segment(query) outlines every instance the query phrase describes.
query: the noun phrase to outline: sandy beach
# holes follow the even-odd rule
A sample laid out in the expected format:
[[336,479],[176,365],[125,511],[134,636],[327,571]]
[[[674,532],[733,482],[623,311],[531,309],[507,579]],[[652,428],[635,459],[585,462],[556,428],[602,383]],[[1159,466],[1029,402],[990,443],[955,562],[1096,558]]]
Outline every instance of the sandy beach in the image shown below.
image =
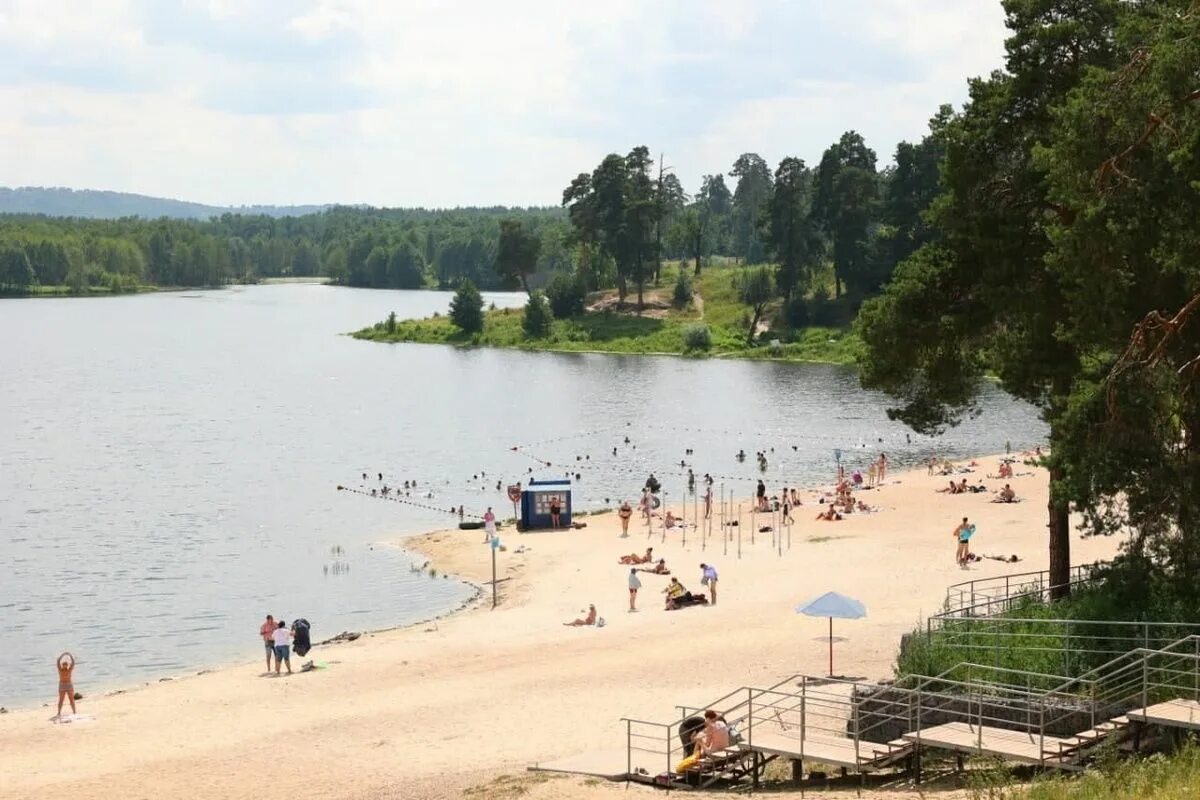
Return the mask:
[[[648,538],[636,515],[624,540],[615,514],[583,517],[584,530],[522,534],[502,529],[500,606],[492,610],[490,585],[472,606],[443,620],[318,648],[311,655],[328,668],[283,678],[264,677],[257,619],[246,619],[246,661],[242,664],[103,697],[90,694],[86,662],[76,672],[82,722],[51,725],[52,706],[0,715],[0,799],[83,798],[316,798],[571,797],[608,797],[627,787],[575,778],[527,778],[523,770],[534,762],[624,746],[622,716],[668,720],[677,704],[700,705],[742,685],[767,685],[796,672],[826,673],[826,621],[796,615],[795,604],[833,589],[865,602],[868,618],[837,623],[836,672],[873,678],[890,676],[900,637],[941,607],[947,585],[970,579],[1046,568],[1046,475],[1039,469],[1021,465],[1011,483],[1023,502],[993,505],[990,494],[937,494],[948,478],[926,476],[924,469],[890,476],[886,485],[858,496],[881,510],[832,522],[817,521],[814,494],[807,491],[781,555],[770,533],[750,535],[749,498],[743,499],[742,556],[719,538],[668,532],[664,544],[658,521]],[[701,590],[699,562],[710,562],[721,572],[717,606],[665,612],[659,594],[668,578],[643,573],[639,613],[628,613],[627,574],[616,558],[650,545],[691,590]],[[428,556],[442,581],[446,572],[479,585],[490,579],[491,557],[480,530],[429,533],[403,544]],[[964,572],[954,564],[951,530],[964,515],[977,524],[974,552],[1021,556],[1018,565],[985,560]],[[1111,557],[1118,543],[1073,537],[1073,564]],[[563,627],[594,602],[607,624],[602,628]],[[998,457],[981,458],[971,481],[997,471]],[[46,700],[53,699],[54,673],[47,667]],[[1005,482],[984,479],[992,490]]]

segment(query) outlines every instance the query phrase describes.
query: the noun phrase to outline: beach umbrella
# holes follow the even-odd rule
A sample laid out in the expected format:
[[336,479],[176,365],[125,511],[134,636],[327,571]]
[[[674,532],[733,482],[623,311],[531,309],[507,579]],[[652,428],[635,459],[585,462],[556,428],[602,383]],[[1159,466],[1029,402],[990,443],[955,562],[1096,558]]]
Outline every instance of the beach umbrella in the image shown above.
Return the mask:
[[796,607],[796,613],[817,617],[827,617],[829,621],[829,676],[833,678],[833,618],[846,619],[857,619],[865,617],[867,613],[864,604],[857,600],[831,591]]

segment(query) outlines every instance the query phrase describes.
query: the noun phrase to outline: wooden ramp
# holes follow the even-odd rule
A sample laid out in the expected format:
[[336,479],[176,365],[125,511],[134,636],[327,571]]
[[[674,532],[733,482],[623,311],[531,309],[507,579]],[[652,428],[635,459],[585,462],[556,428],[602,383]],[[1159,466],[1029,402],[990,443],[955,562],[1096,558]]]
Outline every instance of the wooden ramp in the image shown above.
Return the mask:
[[1051,736],[1040,737],[1036,734],[1029,734],[1011,730],[953,722],[914,732],[904,734],[902,738],[919,746],[973,754],[987,754],[1014,761],[1062,766],[1058,754],[1071,748],[1073,741]]
[[[626,780],[629,774],[627,753],[624,748],[604,751],[591,751],[556,760],[536,763],[527,769],[531,771],[540,771],[582,775],[617,781]],[[656,772],[663,771],[664,763],[656,764]],[[636,762],[633,769],[637,769]]]
[[1176,699],[1128,712],[1126,716],[1132,721],[1150,724],[1196,730],[1200,730],[1200,703],[1194,700],[1186,699]]
[[821,763],[866,772],[883,767],[910,754],[914,748],[910,742],[899,740],[888,744],[860,741],[856,750],[854,740],[844,738],[807,736],[803,738],[774,733],[754,733],[752,741],[743,743],[748,749],[785,758]]

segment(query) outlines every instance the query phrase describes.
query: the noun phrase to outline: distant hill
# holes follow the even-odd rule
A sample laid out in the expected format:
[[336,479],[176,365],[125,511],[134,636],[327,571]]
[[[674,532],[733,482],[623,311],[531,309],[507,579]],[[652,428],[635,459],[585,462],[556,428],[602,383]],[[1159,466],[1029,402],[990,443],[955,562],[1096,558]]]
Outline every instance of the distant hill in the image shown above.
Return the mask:
[[331,207],[326,205],[220,207],[185,201],[119,192],[83,189],[31,187],[8,188],[0,186],[0,213],[27,214],[40,214],[57,217],[104,218],[137,217],[148,218],[205,219],[227,213],[260,214],[275,217],[298,216],[319,212]]

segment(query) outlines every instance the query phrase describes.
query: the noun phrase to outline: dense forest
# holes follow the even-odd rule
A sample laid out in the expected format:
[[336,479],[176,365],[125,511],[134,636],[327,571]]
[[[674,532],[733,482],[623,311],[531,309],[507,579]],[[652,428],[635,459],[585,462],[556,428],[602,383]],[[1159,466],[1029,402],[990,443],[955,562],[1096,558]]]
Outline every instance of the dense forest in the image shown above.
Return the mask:
[[73,291],[128,291],[143,286],[211,286],[285,276],[327,276],[337,283],[376,288],[455,287],[466,279],[483,289],[544,287],[555,275],[569,275],[587,289],[619,287],[622,299],[631,283],[638,290],[659,277],[663,259],[688,259],[697,271],[714,255],[749,264],[774,263],[783,296],[802,295],[819,269],[832,268],[834,295],[860,299],[878,291],[896,264],[923,242],[922,210],[937,190],[937,167],[942,151],[936,119],[933,132],[918,144],[900,143],[892,166],[879,170],[875,152],[852,130],[828,147],[815,169],[796,158],[785,158],[774,171],[758,153],[743,153],[732,162],[729,171],[706,175],[690,196],[674,174],[657,170],[648,148],[639,145],[626,155],[610,154],[591,173],[582,173],[565,188],[561,207],[514,209],[500,207],[441,210],[340,207],[294,217],[227,213],[205,220],[125,217],[108,220],[13,214],[0,215],[0,291],[23,293],[37,286],[67,286]]

